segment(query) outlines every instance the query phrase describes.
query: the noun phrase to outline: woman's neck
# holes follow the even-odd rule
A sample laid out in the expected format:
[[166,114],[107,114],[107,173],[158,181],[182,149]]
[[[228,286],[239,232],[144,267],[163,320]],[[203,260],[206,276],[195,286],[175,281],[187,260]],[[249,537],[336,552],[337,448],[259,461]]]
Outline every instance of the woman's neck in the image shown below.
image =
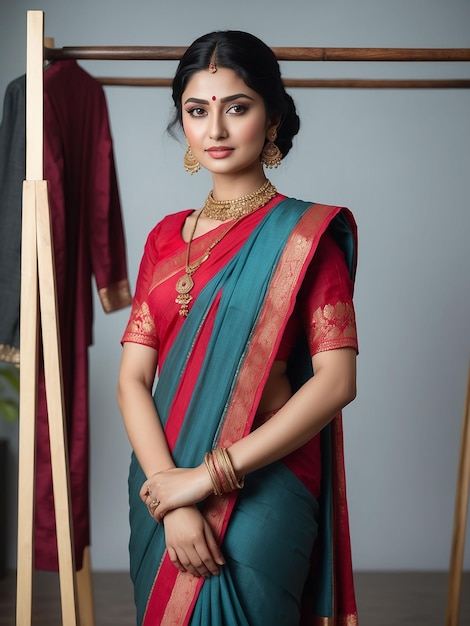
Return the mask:
[[239,198],[254,192],[260,188],[266,181],[266,177],[262,169],[260,172],[245,174],[239,176],[213,175],[213,190],[212,195],[215,200],[229,200]]

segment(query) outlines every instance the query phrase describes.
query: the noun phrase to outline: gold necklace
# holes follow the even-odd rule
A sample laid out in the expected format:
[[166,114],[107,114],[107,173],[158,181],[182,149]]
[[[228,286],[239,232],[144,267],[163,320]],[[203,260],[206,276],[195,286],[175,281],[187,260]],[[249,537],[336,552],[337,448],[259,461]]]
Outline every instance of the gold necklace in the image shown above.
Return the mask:
[[[193,274],[209,257],[214,247],[233,229],[240,219],[265,205],[270,200],[276,196],[278,190],[267,180],[257,191],[234,200],[218,201],[213,199],[211,191],[202,210],[197,215],[188,243],[185,264],[185,274],[177,280],[176,287],[177,295],[175,302],[180,305],[179,315],[185,317],[189,314],[189,304],[193,299],[191,292],[194,286]],[[226,230],[214,240],[200,258],[190,264],[190,256],[191,246],[199,220],[203,213],[206,217],[222,221],[230,219],[235,219]]]
[[213,198],[213,192],[211,191],[205,202],[202,211],[206,217],[216,220],[223,221],[231,219],[238,219],[251,213],[266,204],[270,200],[276,196],[277,190],[267,178],[265,183],[256,191],[236,199],[218,201]]
[[185,274],[179,278],[176,284],[176,290],[178,295],[174,301],[180,305],[179,316],[187,317],[189,310],[189,304],[193,298],[190,292],[194,286],[193,275],[196,271],[209,257],[213,249],[235,226],[238,222],[240,218],[231,223],[227,229],[213,241],[201,257],[191,264],[189,263],[191,246],[199,219],[202,214],[201,210],[197,217],[189,239],[186,253],[185,268]]

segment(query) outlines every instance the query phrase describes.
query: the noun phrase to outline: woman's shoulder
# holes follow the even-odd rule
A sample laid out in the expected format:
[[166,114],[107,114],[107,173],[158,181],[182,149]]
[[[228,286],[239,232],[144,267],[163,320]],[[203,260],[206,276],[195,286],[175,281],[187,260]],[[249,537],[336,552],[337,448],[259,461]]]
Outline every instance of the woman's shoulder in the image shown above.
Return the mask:
[[145,246],[145,250],[148,255],[155,260],[166,253],[168,247],[172,249],[183,243],[181,233],[185,220],[193,211],[191,208],[166,215],[156,224],[148,234]]
[[177,233],[181,232],[181,229],[186,219],[193,211],[193,209],[188,209],[186,210],[180,211],[166,215],[153,227],[148,236],[149,241],[158,238],[160,238],[163,234],[173,236]]
[[278,197],[282,200],[288,201],[294,203],[298,203],[301,205],[309,205],[313,207],[329,209],[339,209],[341,210],[346,208],[342,205],[336,204],[328,202],[319,201],[303,198],[299,198],[294,196],[288,195],[278,194]]
[[356,225],[354,216],[351,210],[347,207],[341,204],[304,200],[290,196],[285,196],[283,200],[290,201],[293,205],[297,204],[302,211],[302,207],[308,206],[312,212],[317,214],[320,212],[333,219],[338,216],[339,218],[349,222],[354,228]]

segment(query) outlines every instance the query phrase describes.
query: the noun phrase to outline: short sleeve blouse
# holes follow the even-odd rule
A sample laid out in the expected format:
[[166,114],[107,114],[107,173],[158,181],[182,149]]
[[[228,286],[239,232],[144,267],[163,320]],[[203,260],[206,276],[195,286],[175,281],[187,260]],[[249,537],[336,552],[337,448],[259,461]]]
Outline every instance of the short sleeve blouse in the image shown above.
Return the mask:
[[[311,355],[323,351],[345,347],[358,348],[354,308],[352,300],[353,286],[343,253],[328,231],[323,234],[299,292],[293,313],[286,326],[277,354],[277,360],[287,360],[297,341],[298,336],[303,330],[307,337]],[[148,304],[156,264],[167,258],[174,247],[175,221],[174,217],[170,221],[167,217],[152,230],[147,239],[140,267],[130,318],[122,338],[123,342],[139,343],[159,350],[160,340],[157,330],[158,325]],[[178,229],[182,224],[189,211],[181,213],[178,217]],[[182,320],[176,315],[174,324],[179,324]]]

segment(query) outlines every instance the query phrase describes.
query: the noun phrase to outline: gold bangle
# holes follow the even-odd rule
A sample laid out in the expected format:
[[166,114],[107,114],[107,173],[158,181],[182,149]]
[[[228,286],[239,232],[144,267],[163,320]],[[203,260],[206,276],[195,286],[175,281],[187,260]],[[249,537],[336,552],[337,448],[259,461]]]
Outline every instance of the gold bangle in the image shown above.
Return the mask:
[[212,458],[215,470],[220,481],[223,493],[229,493],[234,490],[234,488],[230,479],[229,469],[226,461],[223,454],[222,448],[216,448],[213,452]]
[[243,488],[244,484],[244,476],[238,481],[228,450],[225,448],[221,448],[229,471],[230,481],[232,485],[232,489],[234,490]]
[[221,496],[223,493],[222,487],[219,480],[215,469],[212,464],[213,460],[212,453],[207,451],[204,457],[204,461],[212,482],[214,491],[214,495]]
[[223,493],[229,493],[232,491],[240,489],[244,486],[244,478],[237,479],[229,454],[226,448],[219,447],[214,450],[212,457],[212,462],[213,460],[215,470],[219,479],[219,483],[221,483],[219,475],[220,473],[223,477],[223,484],[220,485],[222,488]]

